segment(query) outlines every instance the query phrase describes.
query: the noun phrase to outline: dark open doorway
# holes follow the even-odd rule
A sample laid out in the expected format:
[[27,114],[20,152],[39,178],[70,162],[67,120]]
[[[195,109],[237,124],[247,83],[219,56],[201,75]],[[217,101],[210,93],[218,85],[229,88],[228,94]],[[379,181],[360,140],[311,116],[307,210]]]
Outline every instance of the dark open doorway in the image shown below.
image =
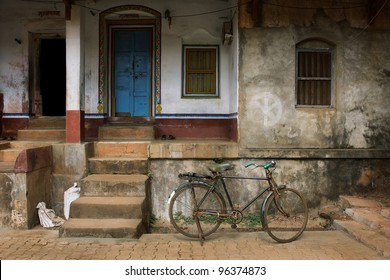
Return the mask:
[[40,87],[42,102],[42,116],[65,116],[66,108],[66,46],[65,39],[42,39],[40,49],[40,59],[39,63],[40,71]]

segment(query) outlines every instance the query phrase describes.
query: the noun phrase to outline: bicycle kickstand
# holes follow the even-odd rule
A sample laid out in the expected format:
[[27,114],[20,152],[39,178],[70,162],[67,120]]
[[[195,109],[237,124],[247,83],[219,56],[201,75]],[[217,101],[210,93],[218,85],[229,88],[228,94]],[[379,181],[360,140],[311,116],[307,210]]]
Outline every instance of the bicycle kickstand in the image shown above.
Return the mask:
[[198,218],[195,218],[197,226],[199,237],[200,242],[201,246],[203,246],[205,238],[204,238],[202,229],[200,225],[199,220]]

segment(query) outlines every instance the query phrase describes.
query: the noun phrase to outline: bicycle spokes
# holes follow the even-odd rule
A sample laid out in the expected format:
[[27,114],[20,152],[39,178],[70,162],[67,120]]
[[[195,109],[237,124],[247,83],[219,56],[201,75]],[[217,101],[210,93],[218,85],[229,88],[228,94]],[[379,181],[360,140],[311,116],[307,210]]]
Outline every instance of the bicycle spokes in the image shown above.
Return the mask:
[[304,230],[306,226],[308,218],[308,213],[306,203],[300,193],[292,189],[282,189],[279,195],[270,197],[270,198],[266,203],[264,214],[264,228],[272,238],[279,242],[290,242],[298,238]]
[[176,229],[181,233],[187,236],[195,238],[201,237],[203,238],[214,232],[218,228],[222,221],[220,215],[226,212],[224,202],[218,193],[211,191],[210,193],[210,188],[201,184],[192,183],[185,186],[175,193],[171,201],[169,210],[171,222]]

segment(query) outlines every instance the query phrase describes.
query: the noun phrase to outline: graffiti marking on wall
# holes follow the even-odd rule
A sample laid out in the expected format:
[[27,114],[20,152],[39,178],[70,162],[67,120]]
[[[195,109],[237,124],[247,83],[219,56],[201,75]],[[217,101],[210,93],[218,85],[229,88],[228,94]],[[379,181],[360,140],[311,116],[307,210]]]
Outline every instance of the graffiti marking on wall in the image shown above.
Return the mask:
[[263,113],[264,125],[265,127],[269,127],[273,126],[278,123],[281,119],[283,110],[282,105],[280,98],[273,94],[269,92],[265,92],[263,95],[263,100],[260,104],[261,109]]

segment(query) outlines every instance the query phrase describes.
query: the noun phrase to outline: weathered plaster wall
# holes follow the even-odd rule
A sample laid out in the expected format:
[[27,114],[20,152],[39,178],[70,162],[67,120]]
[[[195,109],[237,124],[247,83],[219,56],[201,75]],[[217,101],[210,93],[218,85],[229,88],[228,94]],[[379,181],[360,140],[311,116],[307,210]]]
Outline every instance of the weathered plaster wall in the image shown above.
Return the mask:
[[[85,113],[90,114],[98,114],[99,64],[99,12],[119,5],[143,5],[159,11],[162,16],[161,81],[162,103],[163,113],[171,114],[190,113],[199,113],[203,114],[212,113],[228,114],[237,112],[236,94],[237,90],[236,83],[232,82],[237,72],[236,50],[232,50],[232,46],[223,46],[221,38],[223,22],[230,20],[233,15],[232,11],[225,9],[234,5],[236,1],[210,1],[206,0],[192,1],[188,0],[184,1],[174,0],[169,1],[143,0],[133,1],[118,0],[114,1],[86,1],[82,3],[86,8],[81,8],[85,21],[85,38],[83,37],[85,56]],[[57,33],[64,37],[65,32],[64,7],[63,3],[31,2],[25,1],[1,0],[0,8],[0,93],[4,93],[4,113],[28,114],[29,110],[30,72],[29,61],[34,53],[29,53],[29,33],[51,34]],[[220,98],[212,99],[181,99],[181,93],[182,67],[181,62],[182,44],[215,44],[220,45]],[[170,26],[163,13],[169,9],[173,18]],[[48,14],[44,16],[43,11],[60,11],[59,15]],[[185,17],[185,15],[199,14],[206,13],[205,15]],[[218,10],[222,12],[209,13]],[[21,40],[18,44],[15,39]],[[90,14],[92,10],[95,15]]]
[[[277,168],[274,172],[274,178],[279,185],[286,185],[302,192],[307,200],[310,211],[314,210],[330,201],[336,201],[340,194],[364,193],[368,192],[390,190],[390,167],[385,160],[357,158],[351,159],[336,158],[332,159],[309,159],[277,159]],[[152,177],[151,184],[152,206],[152,213],[163,222],[169,221],[167,200],[171,192],[177,188],[184,180],[177,177],[180,172],[187,172],[208,173],[207,167],[213,160],[172,160],[152,160],[150,166]],[[243,206],[255,196],[264,185],[259,186],[258,181],[244,180],[237,181],[227,180],[228,189],[232,197],[233,202]],[[250,162],[260,163],[268,162],[267,158],[228,159],[225,161],[234,164],[235,170],[225,173],[231,175],[264,177],[264,171],[260,168],[254,170],[246,169],[244,165]],[[248,210],[254,212],[259,211],[262,200],[260,200]],[[313,211],[314,216],[318,213]]]
[[7,174],[2,173],[0,176],[0,226],[3,226],[11,224],[11,220],[12,202],[11,204],[12,198],[12,192],[14,177],[9,174],[5,173]]
[[[85,41],[85,49],[89,51],[85,52],[86,69],[86,77],[85,81],[86,91],[86,113],[98,113],[97,107],[98,103],[98,89],[99,75],[98,71],[99,51],[99,19],[98,12],[120,5],[143,5],[159,11],[162,15],[161,24],[161,103],[163,114],[228,114],[237,112],[237,85],[231,81],[235,78],[233,73],[237,73],[237,63],[234,56],[237,52],[233,50],[234,46],[222,46],[222,26],[224,21],[230,20],[233,15],[230,10],[223,11],[223,9],[232,6],[228,1],[210,1],[206,0],[196,1],[181,1],[177,0],[165,1],[148,1],[142,0],[129,2],[120,0],[117,1],[86,1],[86,6],[93,8],[97,13],[93,16],[86,11],[85,21],[87,37]],[[220,98],[210,99],[185,99],[181,98],[182,82],[182,44],[220,45]],[[170,11],[172,17],[171,26],[164,16],[166,10]],[[195,16],[184,16],[219,10],[222,12]]]
[[59,16],[47,15],[43,15],[38,12],[58,10],[63,15],[62,9],[63,5],[57,5],[35,2],[31,3],[23,1],[3,0],[0,3],[0,92],[4,94],[4,113],[28,113],[29,105],[29,43],[29,33],[51,33],[65,30],[65,21]]
[[4,173],[0,173],[0,181],[1,185],[0,190],[0,226],[26,229],[34,227],[39,221],[36,207],[39,202],[45,202],[49,209],[52,205],[52,201],[51,186],[52,182],[51,178],[52,170],[52,150],[50,146],[41,146],[43,147],[29,148],[25,149],[20,152],[17,157],[14,165],[13,172],[8,171]]
[[295,25],[308,26],[312,24],[317,12],[320,10],[325,13],[328,17],[337,22],[345,21],[354,28],[367,28],[367,26],[382,29],[388,29],[390,25],[387,11],[390,5],[387,1],[354,0],[333,1],[325,0],[307,1],[297,0],[278,0],[268,1],[254,0],[250,1],[244,0],[238,0],[240,8],[240,27],[250,28],[255,26],[274,27],[287,27],[290,25]]
[[0,173],[0,185],[1,183],[0,194],[1,199],[0,208],[0,227],[10,227],[20,229],[32,228],[39,223],[38,213],[36,207],[38,203],[42,201],[46,203],[47,207],[50,208],[52,204],[51,197],[51,166],[24,173]]
[[64,199],[64,191],[83,178],[88,174],[87,159],[93,155],[93,143],[85,143],[81,144],[54,144],[48,147],[34,148],[25,150],[19,154],[18,159],[15,165],[14,172],[4,173],[0,173],[0,227],[27,228],[31,228],[39,224],[38,213],[36,207],[39,202],[45,202],[47,208],[54,210],[57,215],[63,215]]
[[[239,100],[240,122],[240,144],[243,149],[276,148],[390,148],[390,126],[388,125],[390,100],[389,90],[390,86],[390,54],[387,49],[390,44],[390,31],[353,29],[345,22],[335,22],[319,11],[310,26],[297,26],[291,25],[287,27],[241,29],[240,52],[240,81]],[[311,109],[295,108],[295,45],[306,38],[322,38],[334,43],[336,47],[335,88],[335,107],[327,109]]]
[[27,202],[26,206],[27,212],[27,228],[31,229],[32,228],[37,225],[39,225],[39,221],[38,212],[36,207],[39,202],[45,202],[48,209],[52,209],[53,205],[51,190],[52,190],[52,178],[51,176],[52,172],[51,165],[50,167],[44,168],[30,172],[26,174],[21,173],[17,174],[17,177],[26,178],[27,185],[26,190]]
[[57,215],[63,215],[64,205],[64,191],[73,186],[74,183],[79,181],[83,178],[87,176],[88,172],[87,159],[93,155],[93,143],[84,143],[80,144],[53,144],[53,161],[52,184],[51,192],[53,203],[53,208]]

